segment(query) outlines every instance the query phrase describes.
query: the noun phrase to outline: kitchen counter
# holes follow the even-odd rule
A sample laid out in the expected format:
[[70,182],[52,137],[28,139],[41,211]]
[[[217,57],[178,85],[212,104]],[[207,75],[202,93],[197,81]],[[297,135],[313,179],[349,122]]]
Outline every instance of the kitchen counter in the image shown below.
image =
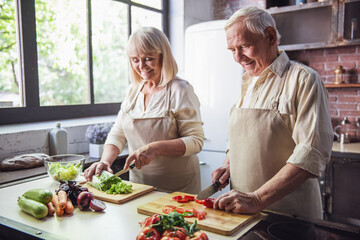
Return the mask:
[[[167,194],[163,192],[155,191],[139,197],[123,204],[115,204],[106,202],[107,209],[102,213],[90,211],[81,211],[76,207],[73,215],[58,217],[57,216],[49,217],[39,220],[21,211],[17,204],[17,198],[29,189],[40,188],[48,189],[53,192],[57,189],[59,184],[48,177],[39,179],[3,188],[0,189],[0,225],[0,239],[2,239],[2,231],[8,231],[4,225],[34,235],[37,233],[40,238],[51,239],[99,239],[103,240],[110,239],[135,239],[140,230],[139,223],[148,216],[137,213],[137,207],[144,204],[155,200]],[[224,236],[210,232],[206,232],[211,240],[218,240],[237,239],[245,233],[258,222],[260,221],[261,216],[242,228],[232,236]]]
[[332,152],[332,156],[335,157],[345,157],[356,158],[360,159],[360,143],[351,143],[341,144],[337,142],[335,142],[333,143]]
[[[43,178],[47,176],[46,170],[45,166],[41,166],[34,168],[17,170],[9,171],[0,171],[0,188],[23,182],[30,181],[35,180],[33,179]],[[120,171],[119,167],[121,167],[122,168],[126,158],[128,155],[128,149],[127,147],[121,152],[123,153],[119,154],[112,167],[115,172]],[[90,158],[88,153],[80,153],[80,154],[85,156],[85,161],[84,170],[88,167],[93,163],[100,160],[97,158]]]

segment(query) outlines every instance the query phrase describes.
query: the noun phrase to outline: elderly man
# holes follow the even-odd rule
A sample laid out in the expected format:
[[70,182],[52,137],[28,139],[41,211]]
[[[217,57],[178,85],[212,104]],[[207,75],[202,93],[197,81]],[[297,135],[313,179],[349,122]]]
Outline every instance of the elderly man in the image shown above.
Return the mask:
[[285,52],[279,51],[278,46],[280,37],[276,28],[275,22],[271,15],[264,10],[254,7],[248,7],[239,10],[230,17],[225,26],[228,49],[233,53],[234,60],[245,68],[240,98],[231,110],[228,127],[228,149],[225,161],[221,167],[212,172],[213,181],[219,179],[223,187],[227,184],[226,180],[230,177],[232,190],[219,196],[215,201],[214,208],[237,213],[254,213],[266,209],[309,218],[322,218],[322,205],[318,178],[330,157],[333,138],[333,131],[328,107],[327,92],[318,74],[312,69],[302,64],[290,61]]

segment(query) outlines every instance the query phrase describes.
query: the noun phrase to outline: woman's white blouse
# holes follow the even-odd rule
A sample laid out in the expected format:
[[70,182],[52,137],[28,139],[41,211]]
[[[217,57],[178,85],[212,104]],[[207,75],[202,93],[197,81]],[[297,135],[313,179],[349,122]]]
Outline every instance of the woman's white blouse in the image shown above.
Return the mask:
[[[141,91],[136,99],[136,97],[139,84],[132,83],[128,88],[127,93],[117,117],[115,123],[108,136],[105,144],[112,144],[118,147],[119,150],[122,151],[127,141],[122,128],[122,123],[124,114],[129,114],[133,118],[148,118],[161,117],[169,109],[169,105],[167,103],[167,95],[170,94],[170,110],[175,118],[180,140],[184,142],[186,149],[184,156],[195,154],[201,151],[203,144],[204,136],[200,112],[200,104],[198,99],[194,92],[193,88],[187,81],[177,78],[176,78],[170,82],[170,86],[165,88],[158,92],[154,93],[146,109],[144,105],[144,95]],[[130,109],[128,113],[125,112],[130,108],[134,100],[135,101],[134,108]],[[156,131],[156,129],[149,129],[149,131]]]

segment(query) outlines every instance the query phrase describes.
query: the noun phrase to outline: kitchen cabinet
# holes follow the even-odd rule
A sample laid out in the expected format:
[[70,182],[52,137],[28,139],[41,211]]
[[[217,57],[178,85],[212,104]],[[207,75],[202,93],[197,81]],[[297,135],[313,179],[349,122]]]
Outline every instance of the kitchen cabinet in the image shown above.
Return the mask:
[[[212,184],[211,172],[217,168],[221,166],[224,161],[226,156],[225,152],[215,151],[203,150],[198,154],[199,162],[200,160],[201,181],[201,189],[203,189],[207,187],[211,184]],[[230,187],[229,185],[221,191],[220,191],[216,193],[211,197],[216,197],[228,191],[230,191]]]
[[360,226],[360,210],[357,206],[360,201],[360,190],[359,186],[360,178],[360,143],[352,143],[346,144],[334,143],[333,149],[330,162],[326,167],[323,183],[322,193],[324,202],[324,219],[329,221],[345,223]]
[[328,0],[319,2],[311,2],[299,5],[294,5],[279,7],[270,7],[268,10],[275,20],[281,37],[280,42],[280,48],[284,50],[299,50],[319,48],[324,48],[348,45],[360,44],[360,0]]

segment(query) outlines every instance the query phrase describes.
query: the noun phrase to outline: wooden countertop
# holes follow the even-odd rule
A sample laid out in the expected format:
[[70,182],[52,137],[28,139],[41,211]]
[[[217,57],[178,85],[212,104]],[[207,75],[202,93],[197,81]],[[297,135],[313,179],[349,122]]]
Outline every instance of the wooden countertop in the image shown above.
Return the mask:
[[[104,240],[109,239],[135,239],[141,229],[139,223],[148,216],[137,213],[137,207],[146,203],[154,201],[168,193],[154,191],[122,204],[106,203],[106,208],[105,212],[101,213],[90,211],[81,211],[76,207],[72,216],[56,217],[58,216],[49,217],[39,220],[21,211],[17,204],[17,198],[29,189],[38,188],[43,188],[48,189],[52,192],[57,189],[59,184],[48,177],[7,187],[0,189],[0,224],[34,234],[37,232],[43,232],[38,237],[56,239],[56,236],[61,238],[70,239],[100,239]],[[261,219],[257,219],[247,225],[231,236],[224,236],[206,231],[210,240],[220,240],[237,239],[245,233]]]

